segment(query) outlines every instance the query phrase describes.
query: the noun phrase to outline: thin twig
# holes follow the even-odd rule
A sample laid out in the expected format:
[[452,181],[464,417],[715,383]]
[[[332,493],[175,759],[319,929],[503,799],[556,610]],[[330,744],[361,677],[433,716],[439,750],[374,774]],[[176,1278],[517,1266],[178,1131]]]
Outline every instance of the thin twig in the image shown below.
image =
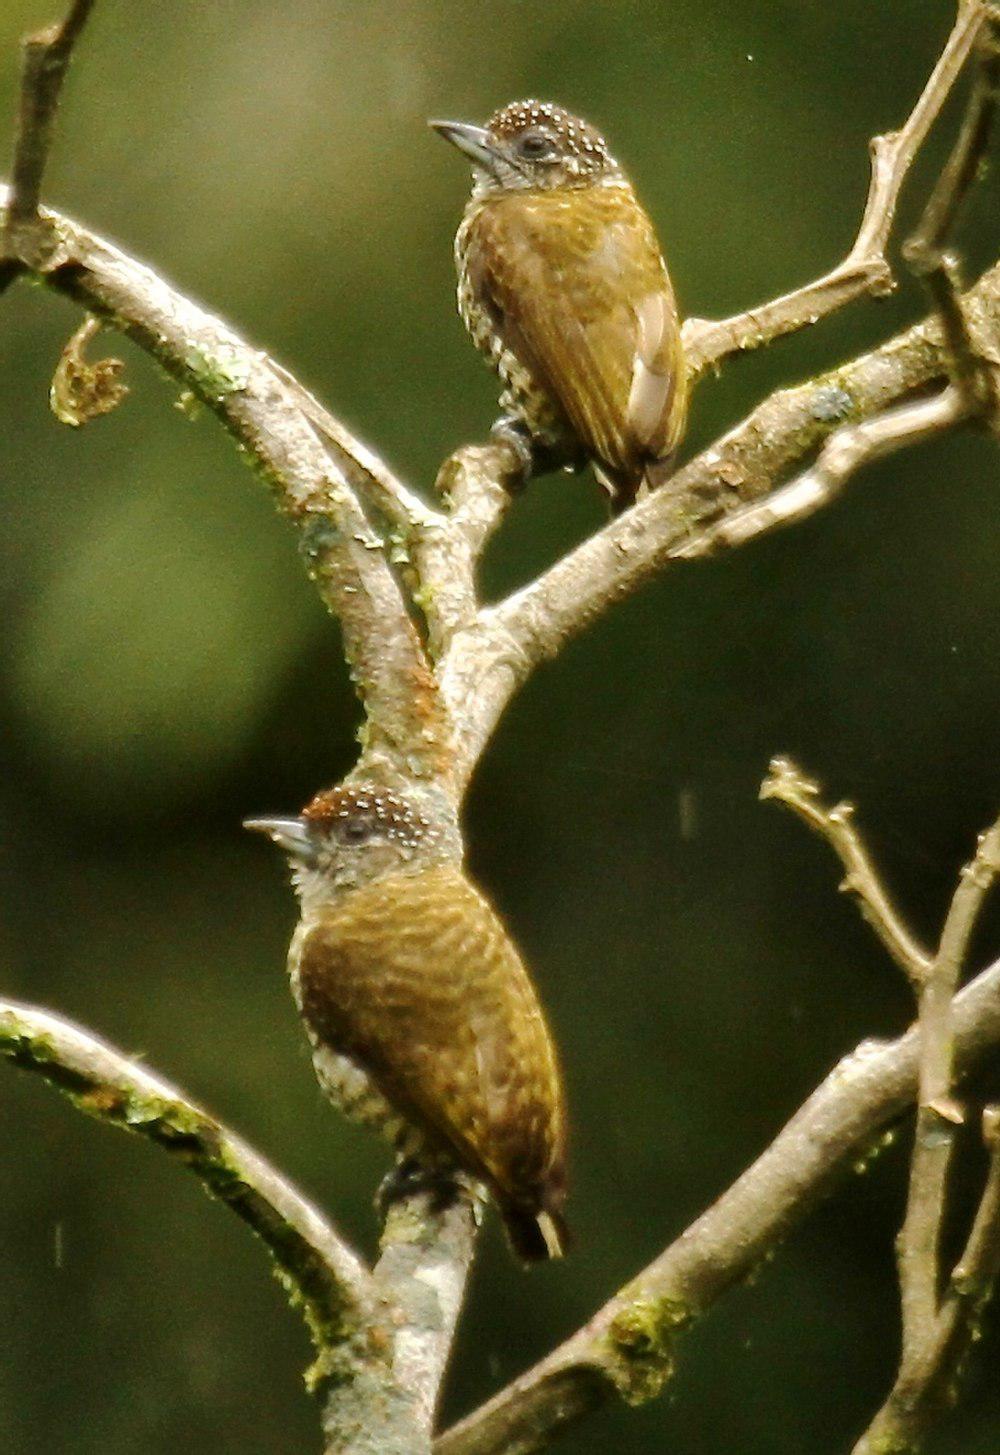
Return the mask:
[[968,417],[969,407],[966,397],[956,386],[950,386],[934,397],[909,404],[844,427],[829,437],[812,467],[759,503],[745,508],[697,534],[671,553],[676,559],[696,559],[744,544],[776,528],[803,521],[834,500],[857,471],[879,459],[956,426]]
[[976,1331],[977,1323],[1000,1272],[1000,1107],[986,1107],[983,1116],[983,1134],[990,1159],[984,1189],[963,1254],[953,1272],[932,1337],[927,1342],[921,1356],[900,1372],[890,1393],[853,1450],[853,1455],[910,1455],[921,1448],[929,1428],[954,1396],[956,1379]]
[[885,255],[900,192],[912,163],[961,72],[970,51],[990,12],[982,0],[960,0],[954,27],[920,97],[903,128],[874,138],[870,144],[872,169],[868,196],[856,240],[846,258],[833,270],[814,282],[761,306],[721,321],[689,320],[684,329],[686,357],[694,377],[733,353],[749,350],[815,323],[859,296],[885,294],[894,288],[893,276]]
[[[756,1162],[686,1232],[564,1344],[438,1440],[434,1455],[524,1455],[548,1447],[556,1435],[616,1394],[636,1403],[658,1393],[673,1373],[677,1334],[706,1312],[729,1287],[746,1277],[846,1170],[881,1145],[888,1127],[911,1107],[919,1076],[919,1032],[914,1026],[901,1039],[888,1043],[866,1043],[837,1066]],[[997,960],[956,996],[954,1025],[957,1074],[965,1076],[1000,1042],[1000,964]]]
[[890,954],[914,985],[922,984],[932,963],[931,957],[912,935],[885,889],[853,821],[854,806],[843,801],[829,807],[822,800],[820,785],[808,776],[790,759],[779,757],[773,760],[760,790],[760,799],[774,799],[786,805],[826,840],[843,864],[846,876],[839,887],[842,891],[856,896],[862,913]]
[[91,1032],[51,1012],[9,999],[0,1000],[0,1054],[27,1071],[35,1073],[68,1096],[77,1107],[99,1120],[148,1138],[177,1158],[199,1179],[209,1194],[229,1206],[266,1244],[295,1303],[301,1306],[318,1347],[329,1351],[355,1335],[374,1314],[376,1290],[373,1278],[359,1258],[320,1213],[296,1188],[255,1150],[171,1084]]
[[1000,429],[1000,394],[997,363],[979,353],[961,304],[961,280],[957,260],[946,250],[961,208],[980,170],[996,118],[1000,75],[1000,37],[989,27],[981,33],[975,54],[975,72],[963,122],[950,156],[930,196],[917,229],[904,246],[903,253],[913,273],[922,278],[941,319],[950,358],[952,377],[968,399],[970,414],[980,416]]
[[998,1122],[994,1112],[984,1117],[984,1133],[991,1151],[990,1172],[966,1246],[942,1299],[941,1244],[946,1205],[947,1183],[957,1127],[964,1117],[953,1097],[956,1051],[956,991],[972,933],[987,892],[1000,873],[1000,819],[979,841],[974,859],[963,870],[945,922],[937,955],[922,984],[919,1000],[920,1043],[917,1122],[911,1162],[906,1212],[898,1243],[902,1344],[899,1371],[889,1396],[856,1445],[853,1455],[899,1455],[919,1449],[934,1418],[953,1395],[955,1380],[976,1314],[996,1275],[998,1238]]
[[6,224],[12,231],[34,221],[37,217],[42,181],[52,141],[53,130],[62,86],[74,48],[96,0],[74,0],[64,21],[25,38],[23,43],[20,111],[12,171],[12,191]]
[[906,1214],[898,1242],[903,1329],[903,1372],[924,1362],[926,1351],[935,1340],[941,1279],[939,1259],[947,1179],[956,1128],[963,1116],[952,1100],[953,1061],[952,1006],[973,929],[985,897],[1000,868],[1000,821],[980,839],[974,859],[965,867],[948,912],[937,953],[920,989],[919,1016],[921,1047],[917,1121]]
[[444,524],[444,516],[430,508],[394,474],[372,449],[360,441],[337,419],[286,369],[271,358],[269,365],[298,403],[302,413],[330,451],[337,464],[357,490],[382,514],[402,531],[405,540],[411,532],[428,530]]

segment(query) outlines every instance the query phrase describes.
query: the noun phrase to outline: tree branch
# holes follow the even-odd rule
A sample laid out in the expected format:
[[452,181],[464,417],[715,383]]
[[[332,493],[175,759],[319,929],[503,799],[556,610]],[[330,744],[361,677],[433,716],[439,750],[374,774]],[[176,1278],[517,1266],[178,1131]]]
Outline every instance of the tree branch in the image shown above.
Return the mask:
[[[938,320],[928,320],[856,359],[800,386],[775,392],[739,424],[676,473],[670,482],[591,536],[528,585],[495,606],[482,610],[476,631],[458,634],[439,669],[443,694],[455,715],[459,776],[470,772],[508,701],[540,662],[547,660],[611,606],[637,589],[672,560],[704,554],[726,546],[725,521],[740,518],[733,530],[740,544],[795,516],[805,496],[812,500],[816,479],[773,506],[774,481],[842,426],[878,416],[947,375],[948,360]],[[952,426],[965,412],[946,391],[915,413],[837,443],[842,458],[833,473],[857,464],[886,448]],[[1000,263],[963,296],[962,306],[982,353],[1000,362]],[[829,456],[820,465],[819,490],[832,463]],[[759,506],[762,513],[739,518]]]
[[62,87],[74,47],[93,8],[94,0],[74,0],[64,21],[25,38],[22,49],[21,103],[12,170],[12,192],[5,226],[13,233],[36,221],[42,181],[51,146],[55,119]]
[[428,529],[415,533],[411,554],[419,575],[418,602],[428,623],[429,648],[433,661],[439,662],[457,634],[477,627],[479,608],[476,574],[478,563],[488,541],[501,522],[517,488],[523,483],[523,463],[510,444],[494,439],[488,445],[463,447],[447,459],[438,473],[436,491],[447,503],[449,513]]
[[413,1399],[416,1426],[429,1448],[439,1396],[475,1250],[481,1209],[476,1190],[460,1181],[454,1196],[443,1205],[433,1193],[421,1192],[390,1204],[381,1241],[381,1254],[374,1273],[377,1286],[400,1315],[393,1328],[392,1366],[396,1381]]
[[[326,605],[341,621],[346,655],[368,719],[367,771],[408,777],[443,773],[447,765],[447,732],[436,687],[402,592],[388,561],[383,537],[370,524],[347,477],[302,412],[299,388],[292,389],[267,355],[251,346],[228,326],[173,289],[148,268],[66,218],[43,209],[40,216],[50,240],[42,258],[22,258],[24,268],[110,322],[140,345],[215,412],[271,485],[280,508],[298,528],[303,557]],[[358,448],[357,469],[372,472],[374,465]],[[0,184],[0,209],[9,202],[10,190]]]
[[994,16],[993,23],[980,34],[975,55],[975,75],[959,135],[926,205],[917,231],[904,243],[903,253],[912,271],[924,281],[941,321],[950,357],[951,376],[966,400],[970,415],[978,415],[1000,433],[1000,370],[996,362],[983,355],[970,331],[961,302],[961,283],[957,259],[946,250],[961,208],[981,168],[996,119],[1000,65],[1000,19]]
[[957,17],[950,36],[908,120],[900,130],[874,137],[871,142],[871,174],[869,191],[857,237],[848,255],[837,267],[816,281],[759,307],[721,321],[690,319],[684,327],[685,352],[693,378],[735,353],[755,349],[779,337],[811,325],[860,296],[887,294],[896,286],[885,255],[901,189],[913,161],[956,82],[982,28],[992,16],[986,0],[959,0]]
[[[991,1168],[966,1249],[952,1277],[952,1296],[941,1304],[941,1248],[949,1168],[962,1111],[952,1097],[955,1069],[955,996],[970,938],[985,897],[1000,871],[1000,820],[980,839],[974,859],[963,869],[946,919],[937,954],[919,984],[919,1054],[918,1109],[905,1218],[897,1243],[902,1317],[902,1349],[899,1372],[889,1397],[855,1447],[854,1455],[901,1455],[919,1449],[935,1417],[949,1401],[975,1316],[993,1281],[997,1259],[990,1243],[997,1238],[997,1122],[994,1113],[984,1119],[984,1130],[991,1153]],[[975,1289],[974,1299],[955,1292],[963,1287]]]
[[[697,1221],[565,1343],[437,1441],[434,1455],[527,1455],[548,1445],[558,1433],[616,1394],[634,1403],[656,1396],[673,1372],[676,1335],[705,1313],[729,1287],[746,1277],[860,1155],[878,1148],[887,1128],[913,1103],[919,1068],[919,1030],[914,1027],[894,1043],[865,1043],[836,1067],[758,1160]],[[963,1077],[1000,1044],[1000,964],[999,960],[983,971],[954,1001],[956,1072]]]
[[827,841],[845,868],[845,877],[839,887],[841,891],[856,896],[862,913],[884,946],[914,985],[922,983],[932,962],[929,954],[915,939],[892,902],[875,868],[867,849],[854,824],[854,805],[844,801],[829,807],[823,803],[819,784],[788,758],[774,758],[760,790],[761,800],[773,799],[783,803]]
[[152,1140],[185,1165],[212,1196],[226,1204],[266,1244],[293,1304],[301,1309],[321,1357],[338,1362],[374,1317],[377,1290],[370,1272],[323,1216],[292,1184],[253,1149],[175,1087],[94,1034],[56,1014],[9,999],[0,999],[0,1055],[53,1085],[89,1116]]

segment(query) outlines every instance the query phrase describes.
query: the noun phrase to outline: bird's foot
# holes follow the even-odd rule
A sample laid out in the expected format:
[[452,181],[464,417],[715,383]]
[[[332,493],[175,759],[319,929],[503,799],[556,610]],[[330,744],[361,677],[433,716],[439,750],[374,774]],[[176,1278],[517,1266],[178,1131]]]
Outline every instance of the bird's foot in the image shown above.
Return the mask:
[[561,470],[576,473],[586,464],[586,457],[567,440],[551,439],[534,435],[524,421],[517,414],[506,414],[497,419],[489,432],[493,441],[504,445],[511,450],[517,463],[505,485],[513,494],[523,489],[533,477]]
[[514,454],[517,464],[516,468],[507,484],[513,494],[525,487],[536,470],[535,450],[530,435],[522,421],[512,415],[504,415],[497,419],[491,428],[490,435],[492,440],[509,448]]
[[430,1212],[437,1213],[444,1212],[462,1192],[463,1184],[460,1173],[454,1168],[409,1157],[401,1160],[382,1181],[375,1195],[375,1207],[380,1220],[384,1223],[392,1207],[398,1203],[423,1194],[428,1198]]

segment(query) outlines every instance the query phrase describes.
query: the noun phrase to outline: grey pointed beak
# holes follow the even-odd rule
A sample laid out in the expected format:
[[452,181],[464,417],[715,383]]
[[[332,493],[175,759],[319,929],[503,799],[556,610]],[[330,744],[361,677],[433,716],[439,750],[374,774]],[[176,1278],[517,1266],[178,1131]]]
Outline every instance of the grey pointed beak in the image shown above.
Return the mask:
[[264,833],[285,852],[302,861],[311,861],[315,853],[315,841],[308,821],[300,817],[286,818],[273,817],[243,820],[243,827],[251,831]]
[[496,173],[497,161],[503,160],[492,142],[486,129],[467,123],[444,120],[429,120],[428,125],[465,155],[473,165],[492,173]]

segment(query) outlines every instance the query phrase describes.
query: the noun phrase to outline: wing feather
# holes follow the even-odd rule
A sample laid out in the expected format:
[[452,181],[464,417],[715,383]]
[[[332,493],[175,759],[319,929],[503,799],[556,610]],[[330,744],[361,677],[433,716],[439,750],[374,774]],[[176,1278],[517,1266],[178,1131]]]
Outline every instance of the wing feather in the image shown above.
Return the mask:
[[513,195],[483,202],[469,235],[467,263],[475,289],[487,300],[505,344],[549,395],[557,400],[584,447],[612,477],[625,477],[634,492],[647,462],[662,460],[676,449],[684,423],[685,396],[679,322],[671,287],[651,222],[630,198],[614,188],[593,188],[584,200],[557,192]]
[[561,1085],[552,1045],[534,990],[510,940],[488,903],[459,872],[445,866],[414,877],[396,876],[354,893],[343,910],[322,918],[303,940],[299,976],[303,1014],[317,1039],[363,1066],[384,1098],[409,1121],[433,1133],[456,1153],[460,1162],[506,1193],[540,1191],[563,1176],[565,1132]]

